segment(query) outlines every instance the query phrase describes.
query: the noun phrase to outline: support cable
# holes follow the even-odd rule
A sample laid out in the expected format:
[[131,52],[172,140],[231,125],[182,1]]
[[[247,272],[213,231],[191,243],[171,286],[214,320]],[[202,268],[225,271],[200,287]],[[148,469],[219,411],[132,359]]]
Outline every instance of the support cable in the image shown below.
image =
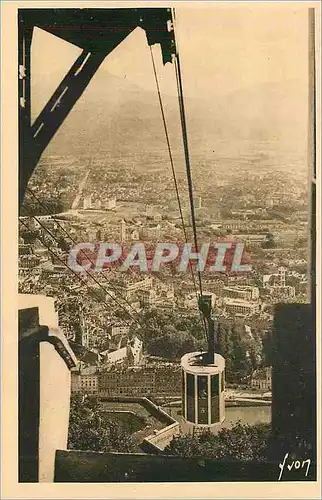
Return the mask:
[[[104,288],[98,280],[85,268],[83,268],[86,274],[102,289],[105,294],[110,296],[117,304],[121,308],[126,312],[126,313],[133,321],[141,326],[141,325],[129,312],[123,305],[119,303],[117,299],[108,291]],[[25,209],[28,215],[34,219],[57,243],[59,243],[56,238],[51,231],[47,229],[36,216],[32,215]],[[51,254],[52,254],[56,257],[62,262],[64,266],[71,270],[74,274],[78,276],[77,272],[74,270],[58,256],[46,245],[45,245]],[[104,303],[110,311],[110,307],[105,300],[100,299],[100,301]],[[29,229],[27,225],[20,221],[21,222]],[[42,241],[43,245],[45,243]]]
[[[97,295],[95,290],[88,285],[77,272],[73,270],[70,266],[54,252],[51,249],[45,242],[43,239],[38,236],[36,237],[49,252],[54,258],[59,260],[63,265],[73,273],[82,284],[84,286],[92,293],[98,301],[98,302],[103,303],[103,305],[108,309],[109,313],[111,310],[110,306],[98,295]],[[28,231],[30,229],[29,228],[27,224],[20,220],[20,223],[25,226]],[[128,322],[126,324],[129,326]]]
[[[160,107],[164,129],[170,162],[178,204],[182,226],[186,243],[188,243],[187,233],[183,215],[182,207],[179,192],[178,184],[175,171],[172,153],[164,110],[160,89],[153,53],[151,45],[150,47],[150,51],[153,69],[156,85]],[[196,281],[193,267],[191,262],[189,259],[189,267],[191,274],[198,308],[198,295]],[[208,342],[208,332],[206,322],[204,317],[200,310],[200,317],[205,331],[205,335]],[[200,295],[202,296],[202,292],[201,275],[198,270]],[[198,250],[196,232],[194,223],[194,236],[196,251]],[[179,101],[181,120],[182,123],[181,103],[179,99]],[[190,205],[193,210],[193,204],[191,205],[191,199],[190,192],[189,190]],[[194,216],[192,219],[194,220]]]
[[[178,184],[174,166],[173,158],[169,138],[162,99],[159,84],[155,63],[152,48],[153,47],[149,46],[150,50],[153,68],[154,74],[157,90],[160,107],[164,129],[168,151],[171,168],[174,183],[178,205],[185,241],[187,244],[188,242],[187,233],[183,215],[182,207],[179,192]],[[189,259],[189,267],[191,272],[195,293],[197,298],[197,290],[195,277],[193,268],[191,263]]]
[[[116,285],[112,285],[103,272],[103,276],[110,288],[121,297],[121,301],[122,300],[132,309],[135,314],[137,314],[137,312],[133,307],[125,298],[121,296],[121,292],[114,286]],[[55,217],[56,216],[52,215],[51,214],[52,220],[54,220],[59,227],[74,244],[76,246],[77,242]],[[39,199],[31,189],[27,187],[26,189],[34,198],[37,202],[42,208],[47,209],[46,205]],[[79,252],[86,257],[87,260],[94,266],[95,266],[95,264],[82,248],[81,250],[80,248]],[[106,291],[106,293],[110,295],[110,293]]]

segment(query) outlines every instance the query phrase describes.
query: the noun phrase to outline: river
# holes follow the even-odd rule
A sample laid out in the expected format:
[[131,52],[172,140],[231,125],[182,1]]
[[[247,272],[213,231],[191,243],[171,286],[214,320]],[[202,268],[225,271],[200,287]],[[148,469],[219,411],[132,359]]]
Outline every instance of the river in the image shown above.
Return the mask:
[[[252,425],[259,423],[271,423],[271,406],[235,406],[231,407],[226,407],[225,412],[226,417],[222,427],[230,428],[236,423],[240,420],[242,423]],[[181,411],[181,407],[166,407],[165,405],[164,409],[168,414],[175,418],[180,422],[182,421]]]
[[271,423],[271,406],[255,406],[253,407],[226,407],[226,412],[225,425],[222,427],[230,427],[240,419],[243,423],[252,425],[259,423]]

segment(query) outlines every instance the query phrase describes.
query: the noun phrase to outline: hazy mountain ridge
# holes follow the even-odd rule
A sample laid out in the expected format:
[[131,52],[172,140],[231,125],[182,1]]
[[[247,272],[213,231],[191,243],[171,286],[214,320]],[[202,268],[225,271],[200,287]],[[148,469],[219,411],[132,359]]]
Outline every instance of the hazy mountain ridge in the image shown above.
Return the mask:
[[[193,150],[200,152],[205,148],[216,148],[220,142],[274,142],[278,149],[302,150],[306,145],[307,123],[307,97],[304,92],[300,92],[297,80],[257,85],[253,87],[228,93],[225,97],[211,99],[210,96],[197,98],[185,98],[189,139]],[[81,154],[96,153],[103,143],[110,151],[148,151],[165,150],[165,139],[157,93],[142,90],[126,80],[105,72],[95,76],[90,84],[71,112],[47,149],[49,154]],[[176,149],[181,147],[181,133],[177,98],[163,94],[164,107],[172,146]],[[46,91],[46,80],[37,86],[43,96]]]

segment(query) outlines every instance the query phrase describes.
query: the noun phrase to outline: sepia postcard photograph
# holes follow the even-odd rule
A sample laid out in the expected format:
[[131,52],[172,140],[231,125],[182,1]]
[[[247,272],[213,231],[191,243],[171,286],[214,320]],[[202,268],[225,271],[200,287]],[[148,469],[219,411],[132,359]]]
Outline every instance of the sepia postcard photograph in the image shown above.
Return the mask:
[[2,455],[2,499],[23,498],[321,498],[320,423],[321,382],[320,275],[320,4],[307,2],[126,2],[4,1],[1,6],[1,104],[2,150],[1,169]]

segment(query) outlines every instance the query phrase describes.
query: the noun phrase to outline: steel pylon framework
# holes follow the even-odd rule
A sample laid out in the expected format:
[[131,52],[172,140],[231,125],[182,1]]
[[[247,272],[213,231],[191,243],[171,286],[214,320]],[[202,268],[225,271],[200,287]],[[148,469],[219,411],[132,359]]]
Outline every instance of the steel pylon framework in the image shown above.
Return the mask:
[[[164,64],[172,61],[172,56],[175,52],[175,47],[172,12],[170,8],[133,8],[111,9],[20,9],[18,15],[19,92],[19,203],[21,207],[28,182],[42,154],[77,101],[81,96],[105,58],[138,26],[145,30],[148,45],[160,44]],[[34,27],[40,28],[82,49],[82,52],[71,67],[43,109],[33,123],[31,123],[31,47]]]

